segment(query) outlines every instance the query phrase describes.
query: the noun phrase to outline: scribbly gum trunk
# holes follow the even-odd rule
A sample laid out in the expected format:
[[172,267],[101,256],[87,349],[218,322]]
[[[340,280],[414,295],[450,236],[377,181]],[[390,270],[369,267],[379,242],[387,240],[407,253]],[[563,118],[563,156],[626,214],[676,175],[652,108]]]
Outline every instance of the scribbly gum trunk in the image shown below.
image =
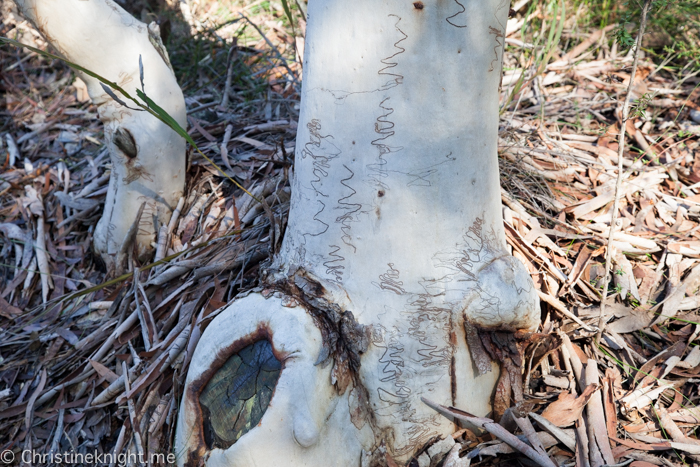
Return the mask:
[[[131,110],[121,105],[106,93],[96,79],[81,76],[104,124],[106,142],[111,156],[112,172],[103,214],[94,233],[94,248],[112,273],[126,268],[124,250],[134,245],[123,245],[142,205],[144,209],[137,227],[135,241],[137,256],[144,258],[150,254],[158,226],[167,222],[184,189],[185,177],[185,141],[173,131],[147,112]],[[119,85],[133,96],[140,85],[139,55],[142,59],[145,92],[184,127],[186,123],[184,98],[171,69],[156,26],[147,26],[134,18],[111,0],[15,0],[21,13],[32,22],[52,46],[65,58]]]
[[[473,1],[311,0],[309,10],[304,77],[290,215],[282,249],[267,273],[263,298],[255,293],[228,306],[204,333],[192,361],[179,422],[178,448],[205,458],[208,465],[246,466],[253,465],[366,466],[384,460],[383,449],[401,465],[433,438],[449,436],[456,428],[421,402],[421,397],[486,416],[498,376],[498,369],[480,375],[469,354],[465,326],[503,330],[534,329],[539,321],[538,298],[523,264],[507,254],[501,210],[497,155],[498,99],[504,32],[509,6],[506,0]],[[295,348],[299,354],[310,351],[277,337],[274,330],[284,318],[293,322],[309,315],[323,343],[312,345],[309,360],[319,364],[315,381],[281,386],[296,370],[285,366],[267,411],[258,425],[225,450],[191,441],[208,421],[196,415],[197,384],[203,384],[204,371],[242,347],[231,344],[246,335],[235,319],[247,320],[255,314],[267,328],[273,349]],[[314,437],[297,436],[299,417],[309,422]],[[296,402],[292,413],[280,407],[291,392]],[[275,448],[265,447],[265,435],[274,436]]]
[[361,324],[372,324],[372,345],[363,356],[360,372],[379,426],[393,431],[392,455],[403,462],[438,432],[447,433],[453,428],[420,402],[420,394],[484,415],[487,411],[497,372],[479,378],[472,369],[464,335],[464,310],[475,324],[488,327],[532,327],[537,309],[529,277],[515,259],[507,256],[502,221],[497,160],[498,90],[504,29],[509,3],[499,0],[488,2],[425,1],[421,7],[410,2],[317,2],[310,12],[304,87],[290,221],[278,265],[291,271],[299,267],[345,290],[351,302],[346,305]]

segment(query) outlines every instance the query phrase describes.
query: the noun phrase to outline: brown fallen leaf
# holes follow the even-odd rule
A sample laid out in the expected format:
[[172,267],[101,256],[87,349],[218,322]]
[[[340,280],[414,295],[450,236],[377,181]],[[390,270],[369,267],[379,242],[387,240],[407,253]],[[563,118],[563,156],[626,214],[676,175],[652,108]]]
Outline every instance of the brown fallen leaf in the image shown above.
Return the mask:
[[599,387],[597,384],[591,384],[586,387],[583,393],[579,396],[569,393],[561,393],[556,401],[550,404],[541,415],[558,427],[565,427],[573,425],[576,420],[581,416],[582,412],[592,395]]
[[110,383],[112,383],[118,379],[118,375],[117,375],[102,364],[94,360],[89,360],[89,362],[98,374],[99,376],[103,378]]
[[13,306],[1,297],[0,298],[0,316],[2,316],[9,319],[13,319],[18,316],[22,315],[22,310],[18,308]]

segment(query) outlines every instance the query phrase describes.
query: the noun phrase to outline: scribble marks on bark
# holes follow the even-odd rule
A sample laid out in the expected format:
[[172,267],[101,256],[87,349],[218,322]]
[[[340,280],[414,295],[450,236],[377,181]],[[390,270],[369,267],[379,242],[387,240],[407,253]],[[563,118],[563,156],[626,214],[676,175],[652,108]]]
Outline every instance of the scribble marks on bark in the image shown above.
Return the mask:
[[330,280],[338,284],[342,284],[343,278],[343,272],[345,267],[342,263],[346,260],[343,256],[339,254],[341,248],[337,245],[330,245],[331,250],[328,255],[331,259],[324,262],[323,265],[326,269],[326,274],[330,276]]
[[352,248],[354,252],[358,251],[352,242],[351,229],[351,223],[357,222],[357,216],[362,208],[362,204],[351,202],[351,198],[357,193],[356,190],[351,187],[349,183],[354,177],[354,172],[345,164],[342,166],[349,172],[349,176],[347,178],[341,179],[341,184],[351,192],[348,195],[340,198],[335,209],[343,211],[345,212],[336,218],[335,222],[341,224],[342,237],[341,238],[344,244]]
[[396,22],[394,26],[396,31],[400,33],[402,37],[393,44],[396,51],[392,54],[382,59],[381,62],[385,66],[377,72],[381,76],[387,76],[392,78],[374,89],[354,91],[346,90],[335,90],[323,88],[315,88],[311,90],[317,89],[329,93],[334,97],[336,105],[343,105],[348,97],[359,94],[369,94],[386,91],[403,83],[403,75],[396,73],[390,71],[397,66],[399,62],[393,61],[397,56],[405,52],[405,49],[399,44],[409,37],[398,27],[401,17],[392,14],[388,17],[396,17]]
[[464,5],[458,0],[454,0],[457,5],[458,5],[461,10],[445,19],[451,25],[458,28],[467,28],[466,21],[466,9]]
[[432,176],[438,172],[440,166],[455,161],[456,159],[451,152],[445,156],[446,160],[424,167],[422,167],[406,172],[395,170],[390,171],[406,176],[410,179],[406,182],[406,186],[411,187],[415,186],[428,187],[433,186]]
[[409,293],[399,279],[400,274],[393,264],[389,264],[389,270],[379,276],[380,280],[375,286],[405,297],[403,311],[387,311],[388,320],[381,323],[373,336],[373,344],[384,351],[379,361],[380,383],[376,393],[380,403],[377,410],[378,415],[393,419],[392,425],[404,425],[406,436],[396,440],[393,451],[395,455],[410,454],[427,442],[440,421],[432,414],[427,414],[417,409],[421,395],[440,388],[449,372],[454,350],[452,339],[452,308],[444,304],[440,293],[434,294],[429,291],[425,282],[421,282],[423,293]]
[[509,3],[507,0],[502,0],[498,6],[494,14],[498,27],[489,26],[489,34],[494,35],[495,39],[496,45],[493,50],[495,58],[491,61],[490,66],[488,72],[492,72],[495,68],[495,64],[499,64],[499,50],[503,50],[504,44],[502,41],[505,37],[505,27],[499,18],[498,13],[501,10],[508,7]]
[[310,232],[307,232],[303,234],[304,237],[308,236],[312,236],[314,237],[319,236],[327,232],[329,228],[329,225],[318,217],[325,211],[326,204],[319,200],[317,200],[318,205],[320,206],[318,210],[314,215],[313,220],[320,224],[322,226],[320,231],[314,233]]
[[384,85],[384,89],[387,89],[403,83],[404,76],[400,74],[391,72],[392,69],[398,66],[398,62],[394,59],[407,50],[399,44],[404,41],[409,37],[398,27],[401,20],[399,16],[391,14],[389,17],[395,17],[396,21],[394,26],[396,31],[400,33],[403,37],[394,43],[394,48],[398,50],[391,55],[381,60],[381,63],[385,65],[385,67],[379,70],[377,74],[391,77],[392,79]]
[[387,97],[380,102],[379,107],[383,113],[376,119],[374,131],[380,136],[370,143],[377,148],[378,152],[377,162],[373,164],[368,164],[367,169],[371,172],[370,180],[380,187],[385,189],[389,187],[383,181],[388,175],[388,171],[386,167],[387,162],[384,156],[387,154],[399,152],[404,148],[400,146],[393,147],[386,144],[387,140],[395,135],[395,123],[389,118],[394,111],[394,109],[385,104],[391,99]]
[[323,184],[329,173],[330,166],[331,161],[338,158],[342,151],[331,141],[335,138],[331,135],[322,135],[321,131],[322,127],[319,119],[312,119],[307,125],[310,134],[308,141],[301,150],[300,154],[303,160],[308,157],[312,159],[312,179],[310,183],[313,192],[318,205],[318,209],[312,219],[319,224],[318,231],[304,233],[303,235],[317,236],[326,232],[330,225],[319,218],[325,210],[327,204],[320,200],[329,196],[323,192]]
[[153,232],[153,219],[154,215],[157,215],[157,205],[155,201],[145,196],[141,196],[137,199],[139,204],[145,203],[144,209],[142,214],[139,220],[138,227],[138,235],[151,235]]
[[[502,309],[504,303],[494,290],[486,290],[482,285],[483,280],[479,275],[485,266],[492,264],[495,260],[508,255],[500,243],[493,229],[488,230],[484,229],[483,213],[482,217],[478,217],[463,235],[456,248],[442,251],[435,255],[433,259],[435,267],[447,271],[442,282],[451,282],[455,284],[453,293],[448,294],[454,306],[460,305],[467,296],[474,295],[469,305],[472,314],[482,322],[496,321],[495,316],[505,316],[507,310]],[[508,284],[517,290],[516,285]]]
[[372,284],[379,288],[383,290],[388,290],[393,292],[399,296],[407,292],[403,287],[404,283],[399,280],[400,272],[394,268],[394,263],[388,263],[389,269],[386,273],[379,275],[380,283],[372,282]]
[[[367,168],[371,175],[369,177],[370,181],[381,188],[386,189],[387,187],[383,180],[389,175],[386,166],[387,162],[384,156],[391,153],[396,153],[404,148],[400,146],[392,147],[387,144],[388,140],[395,135],[395,123],[389,118],[394,112],[394,108],[389,105],[390,97],[386,97],[379,102],[380,114],[377,118],[374,125],[374,132],[380,136],[370,143],[378,150],[377,162],[373,164],[369,164]],[[388,15],[397,19],[394,28],[401,34],[402,38],[397,41],[393,44],[396,51],[392,54],[379,61],[385,66],[378,71],[378,75],[391,77],[391,80],[386,83],[384,88],[388,89],[399,85],[403,83],[404,76],[391,70],[398,66],[397,58],[400,54],[404,53],[406,49],[399,44],[409,37],[398,27],[401,19],[398,15]]]
[[312,168],[312,173],[315,178],[311,181],[311,185],[315,193],[323,197],[328,197],[319,189],[323,179],[328,176],[329,162],[333,159],[338,158],[342,151],[331,141],[334,137],[331,135],[321,135],[321,122],[317,119],[313,119],[306,126],[310,133],[309,140],[304,146],[301,152],[302,159],[309,157],[313,158]]

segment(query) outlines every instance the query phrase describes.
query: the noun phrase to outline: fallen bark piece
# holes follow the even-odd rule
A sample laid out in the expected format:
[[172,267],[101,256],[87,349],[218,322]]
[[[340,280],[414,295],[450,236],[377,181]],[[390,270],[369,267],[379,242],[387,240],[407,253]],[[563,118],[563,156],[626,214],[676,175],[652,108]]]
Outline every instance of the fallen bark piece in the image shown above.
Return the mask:
[[657,438],[653,438],[653,441],[649,441],[648,443],[637,442],[626,439],[615,438],[610,439],[620,444],[637,450],[644,451],[666,451],[672,449],[671,442],[658,442],[661,441]]
[[687,442],[679,442],[673,441],[658,443],[659,439],[652,436],[644,435],[631,435],[636,439],[644,442],[649,443],[653,446],[669,446],[665,449],[675,449],[683,451],[689,454],[696,455],[700,455],[700,444],[691,444]]
[[694,407],[692,408],[683,408],[674,412],[668,413],[673,421],[681,423],[700,424],[700,407]]
[[615,395],[615,388],[616,378],[620,378],[620,375],[610,368],[607,368],[602,381],[603,385],[603,401],[607,433],[609,438],[616,436],[616,434],[618,423]]
[[9,319],[13,319],[21,315],[23,311],[18,308],[13,306],[4,299],[5,298],[0,297],[0,316],[2,316]]
[[550,295],[538,290],[538,294],[541,300],[549,304],[567,317],[571,319],[588,331],[595,332],[597,329],[588,325],[570,311],[567,308],[563,303]]
[[427,453],[430,458],[430,465],[433,466],[437,465],[449,451],[451,451],[455,445],[455,440],[451,436],[447,436],[445,439],[441,440],[429,447]]
[[675,364],[678,368],[690,369],[694,368],[700,364],[700,346],[694,346],[684,360]]
[[557,467],[555,463],[547,456],[540,453],[501,426],[490,419],[486,418],[472,416],[453,407],[447,407],[433,402],[421,396],[421,400],[427,405],[450,420],[460,420],[487,431],[507,444],[515,450],[522,453],[542,467]]
[[682,255],[688,257],[696,258],[700,258],[700,241],[681,241],[677,242],[673,242],[668,244],[668,250],[673,253]]
[[[591,395],[591,397],[586,407],[587,415],[587,421],[589,425],[589,438],[593,438],[606,464],[611,465],[615,462],[611,449],[610,443],[608,436],[604,411],[601,391],[597,388]],[[597,362],[590,358],[586,364],[585,375],[585,380],[589,388],[592,384],[598,386],[599,380],[599,375]]]
[[565,377],[559,377],[549,374],[543,376],[543,381],[545,385],[559,388],[569,390],[573,388],[573,385],[571,380]]
[[[510,454],[518,452],[506,443],[504,442],[496,442],[495,444],[491,444],[484,447],[477,447],[475,451],[468,456],[470,457],[483,456],[487,455],[496,457],[499,454]],[[545,449],[547,449],[558,444],[560,441],[548,433],[544,432],[538,432],[536,435],[537,443],[541,445]],[[529,438],[522,436],[523,440],[529,440]]]
[[532,412],[528,415],[540,424],[539,425],[555,437],[561,442],[569,448],[570,450],[575,451],[575,438],[570,434],[566,432],[572,430],[563,430],[558,427],[548,420],[541,415]]
[[[539,434],[535,432],[535,431],[528,417],[520,417],[516,416],[514,419],[517,425],[523,433],[530,445],[541,455],[546,457],[547,455],[546,448],[538,436]],[[543,437],[551,439],[555,439],[547,433],[542,433]],[[552,445],[558,443],[554,440]]]
[[670,416],[668,412],[663,408],[659,408],[657,411],[659,423],[668,435],[670,435],[674,442],[686,445],[695,445],[698,449],[698,453],[691,453],[688,451],[690,455],[697,463],[700,459],[700,440],[689,438],[683,433]]
[[[602,38],[604,34],[614,29],[617,25],[610,25],[602,29],[597,30],[567,53],[561,58],[561,62],[565,63],[567,62],[571,62]],[[554,66],[556,64],[550,64],[550,66]]]
[[611,323],[606,326],[606,330],[610,331],[617,334],[622,334],[634,332],[647,327],[651,324],[655,316],[652,312],[629,308],[628,310],[628,314]]
[[628,292],[637,300],[641,299],[637,286],[633,271],[632,265],[625,255],[619,254],[614,257],[614,261],[618,269],[615,270],[613,277],[616,285],[620,287],[620,296],[623,300],[626,299]]
[[686,380],[681,380],[672,382],[659,381],[660,386],[656,388],[653,386],[649,386],[636,389],[628,395],[621,399],[622,407],[628,410],[643,408],[653,403],[662,393],[668,389],[674,389],[683,385]]

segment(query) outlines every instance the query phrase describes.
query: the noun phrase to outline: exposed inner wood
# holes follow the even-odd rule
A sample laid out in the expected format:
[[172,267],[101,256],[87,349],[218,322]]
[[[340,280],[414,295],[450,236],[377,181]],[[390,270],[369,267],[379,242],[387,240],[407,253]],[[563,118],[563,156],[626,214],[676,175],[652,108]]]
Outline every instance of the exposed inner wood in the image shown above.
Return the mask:
[[231,356],[206,385],[200,396],[200,402],[204,416],[204,431],[206,443],[210,449],[217,448],[225,449],[231,446],[242,436],[259,423],[269,404],[281,372],[281,363],[274,357],[270,341],[261,340],[246,347],[239,352]]

